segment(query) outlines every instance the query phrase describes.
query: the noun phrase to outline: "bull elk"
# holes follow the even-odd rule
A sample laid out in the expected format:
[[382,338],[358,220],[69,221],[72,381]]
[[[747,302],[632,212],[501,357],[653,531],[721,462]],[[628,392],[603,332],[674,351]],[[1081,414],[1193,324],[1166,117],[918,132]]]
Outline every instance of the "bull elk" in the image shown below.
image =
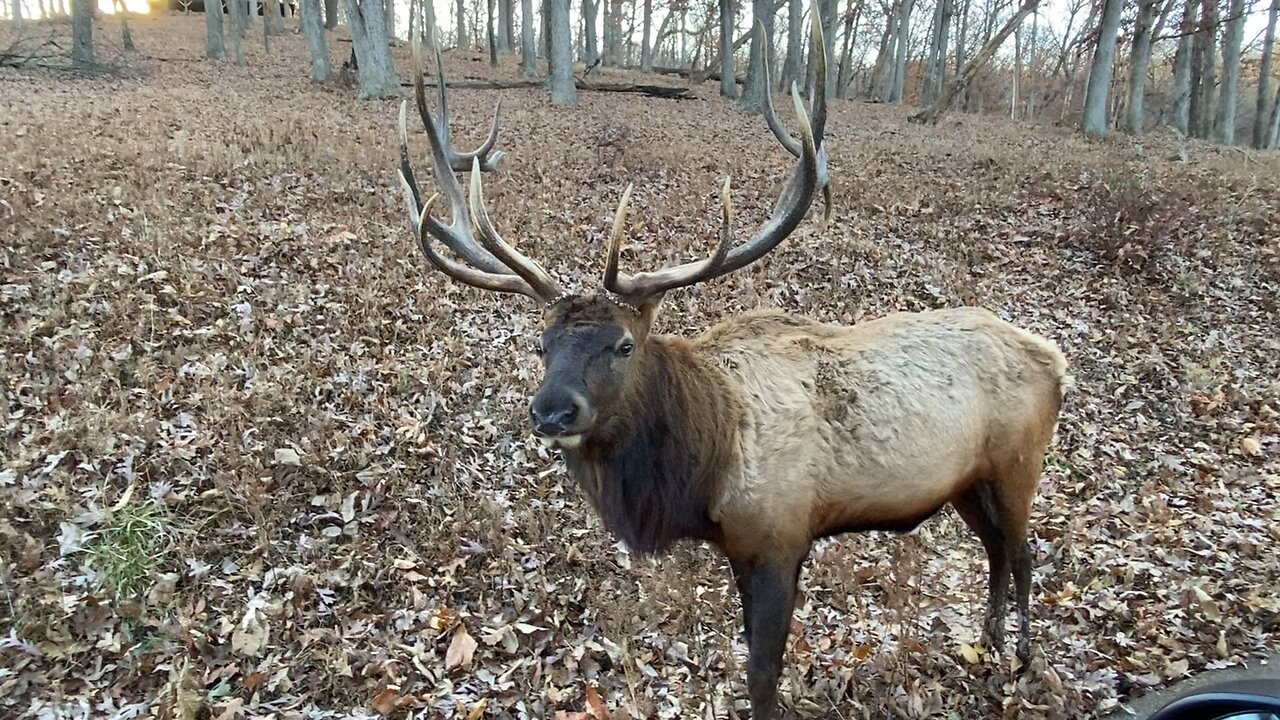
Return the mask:
[[[562,454],[568,470],[608,529],[638,552],[659,553],[681,538],[707,541],[727,556],[742,603],[748,648],[748,689],[754,718],[771,719],[800,568],[816,539],[858,530],[909,531],[949,503],[982,542],[989,560],[989,605],[983,632],[989,647],[1002,650],[1011,575],[1016,592],[1018,657],[1029,659],[1031,564],[1028,542],[1028,514],[1068,380],[1066,361],[1054,344],[975,308],[897,314],[851,326],[826,324],[778,312],[756,312],[733,317],[694,339],[654,334],[652,326],[664,293],[731,273],[766,255],[801,223],[818,188],[826,186],[823,136],[826,113],[823,83],[816,83],[807,112],[794,85],[791,93],[799,124],[798,159],[766,222],[744,243],[734,243],[729,185],[724,184],[718,242],[708,258],[657,271],[628,274],[619,270],[630,187],[623,194],[613,222],[601,293],[569,294],[549,273],[498,235],[484,206],[481,172],[493,168],[498,117],[480,150],[457,153],[449,143],[445,84],[438,56],[439,117],[431,116],[419,68],[415,99],[428,137],[439,192],[423,203],[409,160],[404,103],[400,108],[401,177],[412,228],[428,261],[453,279],[485,290],[526,295],[541,304],[544,325],[536,346],[546,373],[529,409],[533,433]],[[820,27],[813,22],[818,78],[825,76]],[[442,195],[453,217],[449,225],[431,214]],[[469,203],[454,173],[470,170]],[[780,140],[785,134],[775,117],[768,120]]]

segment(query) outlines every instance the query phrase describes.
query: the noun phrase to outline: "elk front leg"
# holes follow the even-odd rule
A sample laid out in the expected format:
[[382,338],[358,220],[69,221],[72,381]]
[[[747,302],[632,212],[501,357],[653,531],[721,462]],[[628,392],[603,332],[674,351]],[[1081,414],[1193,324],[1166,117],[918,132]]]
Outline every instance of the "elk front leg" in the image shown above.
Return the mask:
[[729,560],[737,590],[739,594],[742,607],[744,637],[749,647],[751,642],[751,594],[752,566],[751,562]]
[[748,684],[753,720],[770,720],[775,716],[777,687],[796,594],[796,583],[799,561],[789,562],[758,562],[751,570],[749,589],[750,610],[746,617],[749,637]]

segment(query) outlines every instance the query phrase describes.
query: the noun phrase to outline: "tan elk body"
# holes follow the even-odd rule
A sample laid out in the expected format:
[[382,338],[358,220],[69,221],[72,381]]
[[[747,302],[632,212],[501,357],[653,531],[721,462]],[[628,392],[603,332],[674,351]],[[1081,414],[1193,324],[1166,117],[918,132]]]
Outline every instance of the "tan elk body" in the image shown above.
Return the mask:
[[[950,503],[980,539],[989,557],[990,599],[983,633],[993,648],[1002,648],[1010,578],[1016,587],[1019,658],[1029,659],[1031,561],[1027,538],[1031,504],[1068,380],[1065,359],[1052,343],[975,308],[900,313],[851,326],[825,324],[775,311],[734,316],[693,340],[650,333],[665,292],[724,275],[759,259],[798,227],[819,189],[830,199],[822,141],[826,114],[822,83],[816,85],[808,115],[793,88],[801,139],[786,138],[769,102],[763,107],[769,127],[798,161],[768,219],[749,240],[733,243],[728,183],[722,191],[723,214],[717,248],[707,259],[649,273],[623,274],[618,270],[629,191],[625,192],[614,223],[601,294],[568,294],[543,268],[508,245],[495,231],[483,206],[481,174],[496,165],[497,114],[485,145],[468,154],[450,147],[444,76],[439,71],[439,118],[430,115],[419,71],[415,97],[431,147],[436,181],[453,214],[448,226],[431,214],[438,195],[423,203],[408,157],[404,106],[401,110],[401,176],[412,228],[429,262],[456,280],[485,289],[526,295],[543,303],[543,331],[537,343],[546,372],[529,410],[535,434],[562,453],[569,471],[610,531],[637,551],[657,553],[681,538],[708,541],[728,557],[742,602],[748,647],[748,686],[754,718],[766,720],[775,713],[776,690],[801,567],[815,538],[862,530],[907,531]],[[812,22],[817,78],[825,74],[820,27]],[[471,169],[470,202],[454,175]]]

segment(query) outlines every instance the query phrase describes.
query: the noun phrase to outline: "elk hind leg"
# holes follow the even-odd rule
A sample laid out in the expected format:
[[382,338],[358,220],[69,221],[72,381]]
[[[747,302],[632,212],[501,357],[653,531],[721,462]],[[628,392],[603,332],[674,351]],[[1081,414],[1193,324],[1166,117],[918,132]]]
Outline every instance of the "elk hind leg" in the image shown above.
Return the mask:
[[1032,561],[1028,536],[1031,505],[1043,466],[1043,454],[1039,453],[1027,458],[1005,476],[997,498],[1000,510],[1000,519],[1015,586],[1018,621],[1017,657],[1026,665],[1030,660],[1030,594],[1032,578]]
[[1003,651],[1005,632],[1004,621],[1007,614],[1007,603],[1011,572],[1009,555],[999,507],[992,482],[980,479],[953,500],[952,505],[966,524],[980,539],[988,557],[989,573],[989,587],[988,608],[984,624],[984,637],[989,647],[998,651]]

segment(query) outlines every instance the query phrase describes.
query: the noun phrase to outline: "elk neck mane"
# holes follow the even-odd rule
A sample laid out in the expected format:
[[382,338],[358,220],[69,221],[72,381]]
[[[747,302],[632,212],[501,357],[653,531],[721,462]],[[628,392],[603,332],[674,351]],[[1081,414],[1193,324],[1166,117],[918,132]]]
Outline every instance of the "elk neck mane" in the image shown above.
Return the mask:
[[722,486],[722,474],[737,460],[737,429],[743,413],[740,404],[723,375],[681,338],[655,335],[648,340],[644,360],[632,386],[600,426],[575,449],[563,452],[570,473],[585,493],[608,529],[631,549],[644,554],[659,554],[678,539],[689,538],[717,542],[721,532],[708,513]]

